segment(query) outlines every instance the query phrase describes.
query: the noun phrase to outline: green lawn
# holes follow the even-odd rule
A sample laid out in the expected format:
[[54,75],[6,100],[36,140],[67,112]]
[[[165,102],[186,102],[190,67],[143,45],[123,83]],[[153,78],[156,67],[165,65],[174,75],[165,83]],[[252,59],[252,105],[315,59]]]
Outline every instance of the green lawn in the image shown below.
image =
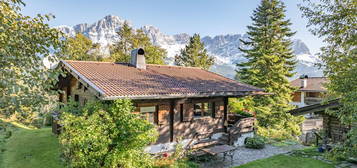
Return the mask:
[[321,161],[309,158],[296,157],[283,155],[278,155],[265,159],[254,161],[241,166],[235,167],[238,168],[334,168],[334,166],[330,164],[325,163]]
[[5,143],[0,143],[2,151],[0,155],[0,167],[9,168],[61,168],[65,167],[60,159],[60,154],[58,141],[56,137],[51,133],[51,128],[33,129],[25,128],[21,128],[17,126],[12,127],[13,132],[12,136],[8,139],[6,139]]

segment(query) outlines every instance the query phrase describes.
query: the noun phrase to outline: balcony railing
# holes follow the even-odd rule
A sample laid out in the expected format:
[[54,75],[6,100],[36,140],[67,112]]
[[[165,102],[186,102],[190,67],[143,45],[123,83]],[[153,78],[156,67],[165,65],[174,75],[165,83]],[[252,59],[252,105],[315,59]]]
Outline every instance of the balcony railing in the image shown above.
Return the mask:
[[305,100],[304,100],[307,105],[308,103],[308,105],[320,103],[323,99],[324,98],[314,97],[305,97]]

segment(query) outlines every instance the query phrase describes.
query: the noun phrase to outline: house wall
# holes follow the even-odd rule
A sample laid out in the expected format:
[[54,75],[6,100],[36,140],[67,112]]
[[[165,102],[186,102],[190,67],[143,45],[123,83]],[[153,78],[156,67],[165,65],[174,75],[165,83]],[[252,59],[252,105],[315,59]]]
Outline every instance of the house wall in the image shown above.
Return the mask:
[[[136,106],[134,113],[140,113],[140,107],[156,106],[157,110],[155,117],[155,124],[160,135],[156,143],[156,144],[173,142],[179,140],[190,139],[197,133],[202,134],[224,132],[224,122],[225,118],[224,111],[227,106],[224,103],[226,98],[222,97],[217,97],[213,98],[196,98],[174,99],[164,99],[142,100],[134,100],[134,106]],[[89,101],[95,101],[99,99],[96,97],[97,92],[90,87],[82,83],[72,75],[68,74],[65,78],[60,78],[59,87],[64,93],[59,95],[59,102],[67,103],[69,99],[77,100],[82,105]],[[215,116],[210,116],[198,118],[193,117],[194,104],[204,102],[215,103]],[[184,110],[180,110],[182,106]]]
[[77,79],[70,74],[66,74],[68,75],[64,78],[61,78],[60,80],[60,84],[59,89],[63,91],[63,93],[59,95],[59,101],[65,103],[66,103],[70,100],[69,99],[75,100],[77,96],[78,99],[78,102],[82,105],[89,101],[94,101],[98,100],[96,96],[95,95],[96,91],[95,91],[90,87],[89,86],[82,83]]
[[[346,135],[351,128],[352,127],[341,124],[338,118],[325,114],[323,114],[323,127],[326,132],[327,137],[331,139],[333,143],[345,141],[344,140],[346,139]],[[354,126],[355,128],[355,125]]]
[[[156,143],[165,143],[179,140],[190,139],[197,133],[202,134],[215,133],[224,132],[224,100],[223,96],[218,98],[189,98],[185,99],[165,100],[156,100],[134,101],[136,107],[154,106],[158,107],[158,112],[157,116],[158,120],[156,124],[159,134],[160,135]],[[210,102],[215,104],[215,115],[198,118],[193,117],[193,107],[195,103],[201,103],[204,102]],[[135,112],[139,113],[139,108],[137,108]],[[181,107],[183,107],[183,113],[181,113]],[[173,113],[171,115],[170,111]]]

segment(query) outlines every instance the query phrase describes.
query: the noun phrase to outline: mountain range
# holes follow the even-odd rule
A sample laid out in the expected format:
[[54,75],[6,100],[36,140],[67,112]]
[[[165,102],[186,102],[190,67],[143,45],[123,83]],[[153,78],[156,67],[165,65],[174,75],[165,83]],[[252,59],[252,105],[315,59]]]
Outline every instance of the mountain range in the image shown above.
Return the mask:
[[[248,39],[248,34],[225,34],[227,35],[206,36],[201,39],[205,46],[209,54],[213,55],[215,58],[215,63],[210,70],[230,78],[234,78],[235,72],[235,64],[242,61],[247,61],[243,54],[239,49],[242,44],[239,39]],[[72,26],[66,26],[66,25],[55,27],[58,29],[68,35],[73,36],[77,33],[82,33],[95,43],[99,43],[101,46],[101,51],[103,55],[109,55],[109,45],[115,43],[118,39],[117,33],[125,22],[131,22],[117,16],[109,15],[92,24],[85,23]],[[173,35],[169,35],[162,32],[157,28],[151,25],[146,25],[137,29],[142,29],[145,34],[150,38],[153,44],[161,47],[167,50],[167,58],[166,62],[169,64],[173,64],[174,56],[179,53],[182,48],[189,42],[190,35],[186,33],[180,33]],[[318,69],[315,65],[320,60],[310,53],[309,49],[303,41],[299,39],[294,39],[293,42],[292,48],[296,56],[297,64],[295,78],[303,74],[311,76],[322,76],[322,71]]]

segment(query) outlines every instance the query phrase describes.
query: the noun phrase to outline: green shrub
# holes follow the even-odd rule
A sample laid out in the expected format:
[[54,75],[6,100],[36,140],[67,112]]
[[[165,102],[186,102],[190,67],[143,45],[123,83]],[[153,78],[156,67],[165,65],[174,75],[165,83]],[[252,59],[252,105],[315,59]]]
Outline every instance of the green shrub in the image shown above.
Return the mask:
[[70,104],[66,107],[62,113],[60,122],[63,126],[63,130],[59,138],[62,145],[63,155],[71,167],[91,167],[95,168],[102,167],[106,168],[117,167],[125,168],[148,167],[153,167],[153,160],[151,156],[144,152],[144,148],[148,145],[156,141],[157,137],[157,132],[154,125],[145,120],[140,119],[139,115],[131,113],[134,109],[130,100],[117,100],[112,103],[103,103],[99,102],[95,103],[88,103],[83,107]]
[[264,138],[263,138],[259,136],[256,136],[252,138],[250,137],[246,138],[245,141],[245,146],[248,148],[257,149],[261,149],[265,147],[265,142]]
[[354,162],[357,157],[357,128],[353,128],[347,135],[347,140],[344,142],[336,145],[327,155],[329,159],[336,160],[348,160],[352,162]]

